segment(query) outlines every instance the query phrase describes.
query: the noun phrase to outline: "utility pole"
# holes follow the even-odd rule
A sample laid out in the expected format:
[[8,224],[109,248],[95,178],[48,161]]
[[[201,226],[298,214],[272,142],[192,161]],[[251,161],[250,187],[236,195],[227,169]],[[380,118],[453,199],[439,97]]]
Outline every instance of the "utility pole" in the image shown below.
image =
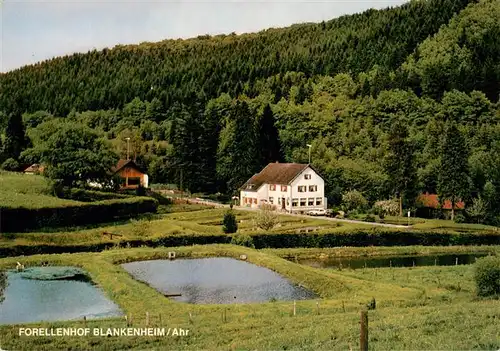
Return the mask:
[[129,157],[130,151],[130,137],[128,137],[126,138],[127,142],[127,161],[131,159]]
[[180,190],[182,193],[183,189],[183,170],[181,167],[180,172]]

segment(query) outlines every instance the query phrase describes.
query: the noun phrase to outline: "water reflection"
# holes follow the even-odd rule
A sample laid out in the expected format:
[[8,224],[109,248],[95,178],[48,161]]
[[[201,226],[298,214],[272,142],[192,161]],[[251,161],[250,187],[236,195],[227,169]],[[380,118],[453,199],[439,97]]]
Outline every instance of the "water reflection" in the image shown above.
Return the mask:
[[9,271],[6,276],[8,284],[5,290],[5,300],[0,303],[0,324],[22,323],[26,322],[47,321],[79,319],[84,317],[91,318],[114,316],[120,316],[121,312],[116,304],[106,298],[101,291],[89,283],[75,280],[54,280],[48,281],[40,280],[24,279],[21,274]]
[[122,266],[137,279],[145,282],[165,294],[172,294],[179,293],[183,296],[170,297],[178,301],[198,304],[205,303],[224,304],[268,301],[272,299],[283,300],[291,300],[308,299],[316,297],[313,293],[301,287],[295,286],[278,274],[268,269],[245,262],[229,258],[205,258],[203,259],[184,259],[171,261],[165,260],[143,261],[124,264]]
[[299,259],[297,263],[319,268],[349,268],[353,269],[366,268],[397,267],[428,266],[436,265],[443,266],[456,265],[473,264],[476,260],[478,258],[486,256],[486,254],[456,254],[454,255],[439,255],[417,256],[394,256],[357,258],[339,258],[317,259]]
[[7,284],[7,276],[5,272],[4,271],[0,271],[0,303],[2,303],[5,298],[4,296],[4,292],[6,288]]

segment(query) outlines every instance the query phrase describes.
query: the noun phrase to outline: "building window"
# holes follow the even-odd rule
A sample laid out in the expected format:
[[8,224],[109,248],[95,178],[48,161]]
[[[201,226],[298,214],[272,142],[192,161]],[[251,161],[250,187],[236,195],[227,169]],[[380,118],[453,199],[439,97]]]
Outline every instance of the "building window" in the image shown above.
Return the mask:
[[317,185],[309,185],[309,192],[316,192],[317,190]]
[[294,207],[298,206],[298,198],[293,198],[292,201],[292,206],[296,206]]
[[128,184],[129,186],[140,185],[140,177],[132,177],[128,178]]
[[306,192],[307,186],[298,186],[298,192]]
[[305,174],[304,177],[304,179],[308,180],[311,179],[311,174]]
[[276,185],[272,184],[273,185],[269,185],[269,190],[271,191],[275,191],[276,189]]
[[304,198],[300,198],[300,206],[306,206],[306,200],[308,199]]
[[319,197],[317,198],[316,199],[316,205],[318,206],[322,205],[322,199],[323,198]]
[[290,202],[290,198],[287,198],[286,201],[286,205],[289,206]]
[[287,186],[286,185],[282,185],[281,187],[281,191],[284,192],[288,191],[287,190]]
[[281,205],[281,197],[278,197],[278,204]]
[[273,197],[269,197],[269,203],[272,204],[273,204],[274,198]]
[[314,206],[314,198],[309,198],[308,201],[308,206]]
[[254,198],[253,200],[254,204],[257,204],[257,198]]

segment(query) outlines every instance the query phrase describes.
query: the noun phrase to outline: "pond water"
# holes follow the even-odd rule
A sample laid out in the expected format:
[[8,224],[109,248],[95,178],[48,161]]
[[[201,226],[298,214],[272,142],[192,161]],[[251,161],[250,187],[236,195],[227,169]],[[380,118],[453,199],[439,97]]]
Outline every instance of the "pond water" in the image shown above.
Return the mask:
[[268,269],[246,262],[229,258],[204,258],[202,259],[157,260],[127,263],[122,265],[135,279],[143,281],[164,294],[181,294],[181,296],[170,297],[174,300],[197,304],[223,304],[257,302],[266,302],[272,300],[293,300],[310,299],[316,297],[314,293],[293,284],[278,274]]
[[[399,267],[426,266],[430,266],[437,265],[441,266],[473,264],[477,258],[488,256],[485,254],[455,254],[453,255],[439,255],[417,256],[394,256],[355,258],[338,258],[316,259],[298,259],[297,263],[319,268],[337,268],[339,267],[355,269],[364,268]],[[296,261],[293,257],[290,261]]]
[[104,296],[102,292],[86,280],[73,280],[69,279],[57,280],[36,280],[23,278],[22,274],[12,271],[7,271],[7,283],[4,293],[4,301],[0,303],[0,324],[26,323],[26,322],[49,321],[79,319],[85,316],[89,319],[93,318],[119,316],[122,314],[118,306]]

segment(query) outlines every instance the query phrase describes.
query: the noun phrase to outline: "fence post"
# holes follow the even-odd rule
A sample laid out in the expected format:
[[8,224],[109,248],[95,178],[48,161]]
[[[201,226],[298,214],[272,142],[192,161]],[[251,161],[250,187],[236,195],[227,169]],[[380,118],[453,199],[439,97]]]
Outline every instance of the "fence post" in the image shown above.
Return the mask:
[[320,312],[319,302],[316,302],[317,309],[317,313],[319,316]]
[[293,316],[296,316],[296,302],[294,299],[293,306]]
[[361,321],[360,330],[360,350],[363,351],[368,351],[368,313],[366,310],[362,310],[361,313],[361,318],[360,323]]
[[83,319],[84,327],[86,327],[86,316],[84,316]]

